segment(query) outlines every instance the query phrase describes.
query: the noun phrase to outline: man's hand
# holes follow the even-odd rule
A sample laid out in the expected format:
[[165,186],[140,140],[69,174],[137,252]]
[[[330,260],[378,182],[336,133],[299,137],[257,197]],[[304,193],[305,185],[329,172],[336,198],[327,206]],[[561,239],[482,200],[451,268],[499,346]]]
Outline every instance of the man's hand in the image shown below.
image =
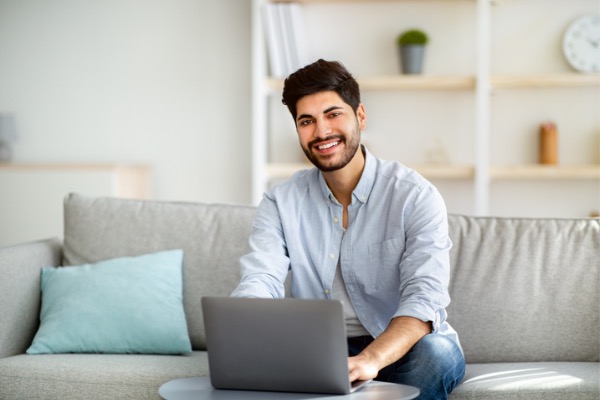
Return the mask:
[[411,317],[397,317],[392,320],[386,330],[359,354],[356,356],[348,358],[348,364],[350,381],[374,379],[380,370],[403,357],[414,345],[420,339],[427,334],[431,332],[431,323],[421,321]]
[[348,366],[349,372],[350,382],[353,382],[357,380],[369,380],[373,379],[377,376],[379,371],[378,364],[367,355],[360,354],[356,356],[348,358]]

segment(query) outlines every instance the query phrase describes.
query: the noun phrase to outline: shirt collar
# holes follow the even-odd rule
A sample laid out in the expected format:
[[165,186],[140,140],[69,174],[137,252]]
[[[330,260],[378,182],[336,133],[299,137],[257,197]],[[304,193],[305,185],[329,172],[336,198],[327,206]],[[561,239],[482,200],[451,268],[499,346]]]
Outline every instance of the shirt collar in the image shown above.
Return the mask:
[[362,175],[356,187],[353,192],[353,196],[362,203],[366,203],[370,195],[375,181],[376,171],[376,160],[367,149],[363,144],[361,147],[363,150],[365,157],[365,164]]
[[[374,184],[376,172],[376,160],[363,144],[361,148],[365,156],[365,165],[360,179],[353,192],[353,198],[362,203],[366,203],[372,190]],[[337,201],[333,195],[326,182],[321,171],[319,171],[318,176],[320,187],[325,197],[333,201]]]

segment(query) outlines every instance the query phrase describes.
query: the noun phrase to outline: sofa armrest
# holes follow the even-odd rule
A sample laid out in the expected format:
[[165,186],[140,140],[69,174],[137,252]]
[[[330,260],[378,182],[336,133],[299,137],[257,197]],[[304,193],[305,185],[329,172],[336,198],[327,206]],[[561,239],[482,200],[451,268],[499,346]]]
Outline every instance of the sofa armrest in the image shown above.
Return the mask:
[[41,268],[45,266],[59,266],[62,260],[62,243],[57,239],[48,239],[40,241],[0,248],[0,358],[2,358],[24,353],[27,348],[31,343],[39,324],[40,299],[41,295],[40,284]]

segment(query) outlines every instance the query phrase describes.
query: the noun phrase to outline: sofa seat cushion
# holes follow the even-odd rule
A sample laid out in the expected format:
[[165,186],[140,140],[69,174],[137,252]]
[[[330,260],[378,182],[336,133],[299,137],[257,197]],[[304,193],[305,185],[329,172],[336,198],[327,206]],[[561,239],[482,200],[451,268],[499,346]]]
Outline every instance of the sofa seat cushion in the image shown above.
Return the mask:
[[450,400],[465,399],[512,400],[546,400],[561,399],[596,400],[600,398],[600,363],[590,362],[535,362],[533,363],[501,363],[467,364],[466,374],[462,384],[450,395]]
[[158,390],[163,383],[173,379],[208,375],[208,358],[206,352],[195,352],[180,356],[170,355],[73,354],[37,355],[22,355],[0,359],[0,399],[59,399],[63,400],[123,399],[159,399]]

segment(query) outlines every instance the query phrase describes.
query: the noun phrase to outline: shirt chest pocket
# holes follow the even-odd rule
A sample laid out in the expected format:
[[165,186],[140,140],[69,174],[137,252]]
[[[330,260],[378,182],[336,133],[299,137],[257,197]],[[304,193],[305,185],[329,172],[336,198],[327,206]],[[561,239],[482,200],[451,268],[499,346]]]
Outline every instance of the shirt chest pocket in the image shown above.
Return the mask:
[[405,243],[403,238],[396,238],[387,240],[383,242],[369,245],[369,256],[370,272],[372,288],[378,291],[398,291],[400,284],[400,263],[405,247]]

